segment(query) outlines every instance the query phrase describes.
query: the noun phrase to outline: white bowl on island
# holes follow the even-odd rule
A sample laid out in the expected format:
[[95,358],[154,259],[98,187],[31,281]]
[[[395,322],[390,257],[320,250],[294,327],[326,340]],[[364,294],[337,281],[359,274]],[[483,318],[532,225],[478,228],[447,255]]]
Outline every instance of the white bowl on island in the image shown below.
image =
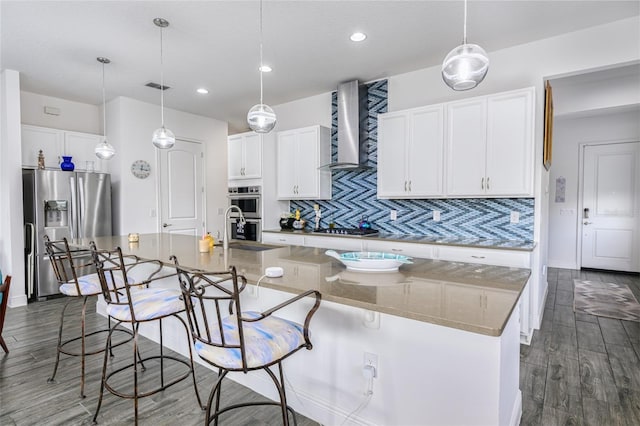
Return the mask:
[[397,271],[400,266],[404,264],[409,264],[413,263],[410,257],[398,254],[379,252],[349,252],[340,254],[333,250],[327,250],[325,254],[340,261],[350,270],[365,272],[392,272]]

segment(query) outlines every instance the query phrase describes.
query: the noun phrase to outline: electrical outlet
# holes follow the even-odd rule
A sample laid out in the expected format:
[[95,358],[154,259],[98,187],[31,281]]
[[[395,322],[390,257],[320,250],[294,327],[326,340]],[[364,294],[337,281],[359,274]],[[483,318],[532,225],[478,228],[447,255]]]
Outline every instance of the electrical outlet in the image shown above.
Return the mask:
[[510,223],[516,224],[514,223],[519,223],[519,212],[517,211],[511,211],[510,218]]
[[376,354],[365,352],[364,355],[364,361],[363,365],[366,367],[367,366],[372,366],[375,370],[377,376],[378,368],[378,357]]
[[395,221],[397,220],[397,210],[391,210],[390,213],[390,220]]
[[437,222],[441,220],[441,212],[437,210],[433,210],[433,221],[435,221]]

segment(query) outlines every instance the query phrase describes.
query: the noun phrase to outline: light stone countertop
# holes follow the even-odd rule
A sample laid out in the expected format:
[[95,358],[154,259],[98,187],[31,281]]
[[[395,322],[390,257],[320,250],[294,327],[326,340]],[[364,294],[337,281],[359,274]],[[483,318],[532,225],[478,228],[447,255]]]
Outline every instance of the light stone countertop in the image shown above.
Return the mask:
[[[320,291],[324,300],[350,306],[491,336],[500,336],[530,276],[529,269],[513,268],[414,258],[414,264],[402,266],[399,271],[390,273],[358,272],[348,270],[338,261],[324,254],[325,249],[294,246],[267,246],[274,249],[262,251],[254,251],[230,248],[226,254],[219,245],[205,253],[198,253],[197,237],[173,234],[141,234],[138,243],[129,243],[126,236],[93,237],[98,248],[109,249],[120,246],[124,254],[134,254],[146,259],[159,259],[170,264],[169,256],[176,255],[181,265],[211,271],[223,271],[232,265],[254,285],[268,266],[282,266],[286,272],[282,278],[266,278],[261,281],[260,286],[295,294],[311,289]],[[89,239],[73,240],[73,245],[88,247]]]
[[512,250],[532,252],[535,247],[535,242],[528,240],[489,239],[477,237],[461,237],[426,235],[412,235],[385,233],[381,233],[377,235],[366,236],[350,235],[327,234],[320,232],[314,232],[310,229],[304,230],[291,230],[269,229],[261,232],[288,234],[289,235],[300,235],[319,236],[376,240],[404,242],[422,244],[446,245],[464,247]]

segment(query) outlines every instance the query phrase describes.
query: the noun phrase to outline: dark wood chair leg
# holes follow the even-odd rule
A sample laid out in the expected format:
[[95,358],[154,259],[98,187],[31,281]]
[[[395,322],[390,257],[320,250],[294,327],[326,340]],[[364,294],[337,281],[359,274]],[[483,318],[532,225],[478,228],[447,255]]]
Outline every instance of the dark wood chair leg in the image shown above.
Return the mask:
[[0,334],[0,346],[3,348],[4,352],[8,354],[9,352],[9,351],[4,340],[2,336]]

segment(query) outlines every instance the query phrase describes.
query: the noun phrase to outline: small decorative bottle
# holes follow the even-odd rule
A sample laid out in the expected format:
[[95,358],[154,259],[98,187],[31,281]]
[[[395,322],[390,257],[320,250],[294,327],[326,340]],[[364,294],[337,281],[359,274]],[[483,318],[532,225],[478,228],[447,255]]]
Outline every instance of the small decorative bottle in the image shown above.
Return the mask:
[[44,170],[45,168],[45,160],[44,155],[42,150],[39,150],[38,157],[37,156],[38,169],[40,170]]
[[75,167],[74,163],[71,161],[72,157],[70,156],[62,156],[63,160],[64,161],[60,164],[61,170],[66,171],[72,171],[76,168]]

